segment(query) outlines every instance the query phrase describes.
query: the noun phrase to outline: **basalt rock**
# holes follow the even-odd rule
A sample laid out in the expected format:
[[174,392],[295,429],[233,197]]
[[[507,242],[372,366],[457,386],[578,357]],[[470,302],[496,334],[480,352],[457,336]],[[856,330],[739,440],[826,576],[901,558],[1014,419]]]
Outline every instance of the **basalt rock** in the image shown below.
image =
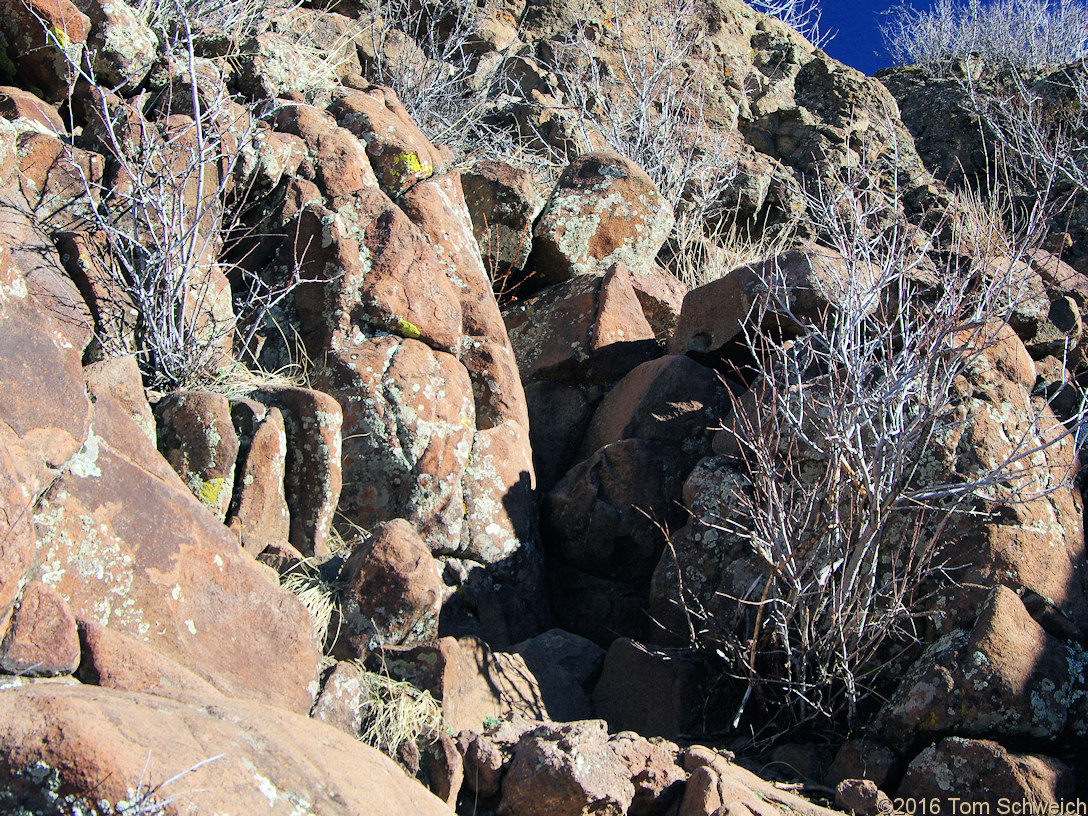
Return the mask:
[[[349,811],[362,816],[391,816],[408,813],[436,816],[453,812],[379,752],[325,724],[260,703],[224,699],[197,706],[150,695],[85,686],[63,687],[52,685],[4,691],[0,704],[5,750],[0,766],[0,809],[39,812],[92,812],[99,807],[122,807],[121,803],[171,801],[171,808],[191,806],[205,812],[290,814],[302,807],[317,812]],[[58,728],[66,735],[62,741],[53,738]]]
[[618,263],[625,264],[636,275],[651,264],[673,224],[672,209],[645,172],[632,161],[614,152],[604,151],[581,156],[565,169],[534,229],[534,249],[528,260],[538,285],[562,282],[576,276],[590,274],[601,275]]

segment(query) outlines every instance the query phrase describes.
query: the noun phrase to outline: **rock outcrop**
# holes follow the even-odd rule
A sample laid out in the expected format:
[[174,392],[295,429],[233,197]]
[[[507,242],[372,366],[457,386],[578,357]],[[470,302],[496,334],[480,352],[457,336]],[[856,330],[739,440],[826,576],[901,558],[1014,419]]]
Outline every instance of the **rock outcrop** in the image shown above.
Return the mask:
[[[457,36],[457,22],[424,3],[421,30],[356,3],[280,10],[237,31],[196,31],[191,52],[170,54],[169,29],[118,0],[1,3],[0,89],[0,810],[23,813],[157,812],[694,816],[887,811],[896,797],[998,796],[1040,808],[1075,797],[1088,735],[1088,576],[1073,424],[1080,421],[1087,286],[1076,233],[1072,253],[969,258],[926,218],[951,200],[937,177],[988,173],[952,86],[907,69],[878,82],[836,63],[780,22],[732,0],[692,5],[682,65],[697,145],[678,162],[700,162],[717,148],[734,175],[694,175],[674,189],[653,156],[617,154],[592,119],[607,110],[658,7],[628,8],[620,21],[599,0],[551,0],[475,9],[464,85],[483,91],[481,129],[509,128],[519,152],[470,162],[431,139],[391,88],[373,82],[389,58],[450,73],[414,35]],[[950,324],[907,377],[919,389],[895,411],[936,407],[901,479],[926,522],[917,529],[886,523],[872,553],[829,553],[820,570],[802,563],[832,491],[850,483],[838,522],[877,494],[853,454],[885,444],[881,422],[850,437],[830,468],[826,397],[835,378],[857,374],[834,355],[849,331],[807,348],[804,326],[828,319],[852,292],[903,272],[900,289],[855,304],[861,316],[939,314],[953,271],[975,264],[975,286],[1015,272],[1020,287],[1007,312]],[[789,601],[855,568],[858,556],[873,562],[860,617],[887,630],[879,644],[844,642],[836,661],[861,660],[834,689],[759,671],[788,672],[788,602],[763,590],[795,569],[809,569]],[[908,273],[860,258],[813,222],[804,184],[878,161],[891,203],[849,240],[887,240],[918,256]],[[164,375],[136,279],[149,265],[167,280],[172,254],[152,245],[173,214],[199,212],[179,251],[189,273],[158,318],[183,318],[186,343],[203,355],[201,376]],[[783,241],[694,289],[670,276],[687,239],[706,249],[729,232]],[[765,542],[752,534],[770,492],[811,498]],[[610,82],[580,120],[570,45]],[[756,457],[740,435],[792,413],[796,430]],[[803,690],[814,713],[799,730],[783,729],[782,689]],[[753,758],[693,744],[704,736],[746,751],[762,740],[796,740]],[[892,318],[877,356],[894,357],[907,329]],[[131,193],[161,182],[158,204],[140,209]],[[875,364],[863,384],[877,393],[891,370]],[[943,121],[928,121],[921,101],[938,94]],[[789,296],[765,313],[772,277]],[[790,381],[776,396],[768,384],[780,362]],[[950,359],[944,391],[923,389]],[[904,572],[920,578],[887,601]]]

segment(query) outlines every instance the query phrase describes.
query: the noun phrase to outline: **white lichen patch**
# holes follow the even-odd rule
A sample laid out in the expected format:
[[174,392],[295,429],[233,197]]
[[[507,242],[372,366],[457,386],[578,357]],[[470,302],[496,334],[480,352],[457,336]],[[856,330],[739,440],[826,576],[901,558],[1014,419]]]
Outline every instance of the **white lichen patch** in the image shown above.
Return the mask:
[[87,431],[87,436],[78,452],[71,457],[65,465],[65,469],[74,476],[81,478],[101,477],[101,470],[97,464],[100,453],[101,438],[96,436],[91,426]]

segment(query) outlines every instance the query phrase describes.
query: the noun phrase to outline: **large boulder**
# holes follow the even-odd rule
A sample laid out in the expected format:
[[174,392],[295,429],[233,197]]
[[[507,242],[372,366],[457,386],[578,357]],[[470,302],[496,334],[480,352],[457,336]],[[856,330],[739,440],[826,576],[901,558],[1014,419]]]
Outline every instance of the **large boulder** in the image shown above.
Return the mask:
[[955,631],[935,642],[904,677],[897,690],[878,715],[874,728],[887,744],[903,752],[916,743],[944,734],[999,739],[1056,740],[1066,728],[1069,702],[1075,697],[1070,671],[1072,652],[1033,620],[1016,594],[1005,586],[993,589],[971,632]]
[[120,0],[93,0],[83,5],[91,25],[86,45],[93,56],[92,66],[95,78],[102,86],[113,88],[127,95],[135,92],[148,74],[158,50],[159,42],[157,35],[142,21],[135,9]]
[[520,274],[526,266],[533,244],[533,224],[546,203],[532,184],[532,176],[528,171],[500,161],[484,160],[474,164],[470,170],[462,175],[465,198],[472,220],[473,232],[484,260],[485,267],[497,292],[510,292],[520,280]]
[[399,207],[377,188],[365,188],[334,199],[338,206],[334,209],[311,207],[302,212],[294,240],[297,262],[310,278],[328,281],[319,288],[314,284],[303,287],[296,296],[302,323],[302,334],[313,357],[335,337],[350,338],[361,330],[387,332],[419,340],[440,351],[458,353],[461,343],[462,316],[458,297],[430,243]]
[[815,320],[831,304],[840,303],[848,282],[858,276],[867,276],[870,283],[875,279],[875,271],[868,268],[853,268],[837,251],[824,247],[811,245],[778,254],[759,262],[735,269],[719,279],[692,290],[686,296],[669,348],[674,355],[692,352],[712,353],[741,335],[745,326],[762,316],[756,313],[756,306],[772,282],[779,282],[789,294],[787,303],[774,304],[766,317],[767,323],[788,328],[795,318]]
[[[0,91],[0,117],[12,122],[20,130],[32,129],[50,135],[63,135],[67,132],[64,122],[55,106],[49,104],[34,94],[12,86],[1,86]],[[0,184],[6,184],[7,179],[0,175]]]
[[462,484],[474,436],[474,403],[470,379],[465,368],[451,354],[435,351],[419,340],[388,335],[365,340],[328,358],[311,379],[318,388],[339,398],[344,410],[343,483],[339,512],[352,522],[368,529],[385,519],[404,518],[415,527],[434,552],[454,554],[461,551],[464,508]]
[[437,635],[439,614],[444,592],[439,565],[426,545],[407,521],[397,519],[377,526],[371,536],[359,544],[342,565],[338,581],[343,585],[338,638],[333,650],[347,659],[361,657],[382,646],[409,646],[430,641]]
[[729,406],[728,392],[716,372],[683,355],[669,355],[637,366],[614,386],[599,406],[582,440],[580,459],[610,444],[625,439],[642,439],[672,445],[680,455],[677,460],[688,459],[689,465],[710,451],[711,432],[719,426]]
[[625,266],[619,265],[598,276],[582,276],[549,288],[534,298],[519,302],[506,311],[505,317],[523,381],[541,378],[564,381],[588,378],[594,381],[615,382],[637,365],[659,355],[652,328],[646,320],[632,284],[631,275]]
[[162,697],[187,703],[201,704],[227,698],[221,692],[197,674],[153,649],[147,643],[91,620],[79,621],[79,644],[82,650],[77,676],[83,682],[89,685]]
[[[190,492],[122,407],[107,397],[100,397],[94,406],[93,425],[81,450],[41,500],[34,519],[38,550],[34,568],[27,573],[64,596],[77,618],[94,621],[145,642],[200,675],[228,695],[251,697],[305,712],[312,701],[318,656],[304,607],[240,549],[236,539]],[[260,669],[271,661],[280,668],[271,675]]]
[[679,519],[676,507],[683,475],[677,472],[675,450],[669,445],[641,439],[625,439],[605,446],[569,471],[549,492],[542,509],[542,519],[553,553],[567,564],[602,578],[636,583],[648,581],[665,547],[663,530]]
[[344,89],[335,94],[330,109],[340,125],[355,134],[366,146],[366,151],[382,189],[391,197],[396,198],[417,183],[438,172],[442,172],[450,162],[447,152],[430,144],[390,88],[371,85],[362,90]]
[[26,281],[4,244],[0,244],[0,386],[0,495],[5,546],[0,550],[0,619],[4,619],[12,609],[29,569],[35,560],[36,540],[33,528],[33,510],[36,497],[83,446],[90,427],[92,408],[84,390],[79,354],[52,319],[40,309],[36,298],[29,294]]
[[477,412],[475,425],[482,430],[512,419],[524,428],[527,423],[525,400],[509,336],[478,247],[473,238],[471,219],[465,200],[460,175],[453,173],[442,173],[416,184],[401,198],[400,205],[435,248],[438,259],[457,294],[461,309],[462,344],[459,355],[472,380]]
[[514,748],[513,756],[502,782],[502,802],[498,813],[523,816],[580,816],[589,812],[619,816],[632,812],[636,795],[642,792],[642,808],[660,796],[665,807],[679,791],[671,783],[681,783],[686,776],[675,763],[676,748],[666,743],[660,747],[672,756],[658,769],[669,774],[668,778],[655,780],[660,784],[655,795],[640,786],[636,791],[636,777],[643,772],[653,750],[641,737],[633,739],[650,750],[632,750],[631,737],[623,735],[609,736],[606,724],[599,719],[561,725],[544,725],[525,733]]
[[[311,705],[318,658],[303,606],[242,553],[233,537],[191,493],[134,418],[134,400],[124,398],[125,389],[93,385],[94,403],[89,401],[77,350],[27,291],[24,277],[0,249],[0,379],[5,385],[0,403],[0,438],[5,458],[3,512],[8,527],[0,572],[0,618],[9,612],[21,587],[35,581],[53,604],[36,604],[36,610],[57,609],[56,619],[90,620],[130,636],[190,669],[227,694],[253,697],[304,712]],[[274,661],[280,669],[269,675],[259,668]],[[49,621],[37,620],[30,631],[44,631]]]
[[958,796],[977,804],[1022,803],[1022,807],[1046,808],[1059,806],[1073,797],[1075,778],[1070,768],[1058,759],[1048,756],[1013,752],[994,741],[949,737],[923,751],[911,762],[897,792],[898,797],[925,798]]
[[377,751],[323,723],[259,703],[220,699],[196,706],[145,694],[84,686],[65,687],[52,685],[7,690],[0,694],[0,727],[4,749],[0,754],[0,808],[7,812],[63,813],[138,808],[171,814],[187,812],[292,814],[301,812],[350,813],[362,816],[393,816],[407,813],[436,816],[453,812]]
[[609,150],[582,155],[565,169],[534,228],[534,247],[528,261],[538,285],[558,283],[579,275],[604,273],[617,263],[624,263],[635,275],[649,267],[672,227],[673,209],[647,174],[630,159]]
[[42,89],[48,101],[60,103],[65,100],[75,81],[75,72],[72,66],[80,64],[91,21],[77,6],[67,0],[43,0],[25,3],[20,0],[5,0],[0,6],[0,30],[18,57],[17,74],[22,83]]
[[[264,143],[273,142],[273,148],[265,148],[262,163],[271,162],[278,166],[276,173],[264,169],[263,174],[271,184],[286,172],[296,171],[315,181],[318,188],[330,199],[350,195],[358,191],[377,188],[377,180],[363,145],[348,129],[339,127],[332,116],[311,106],[285,106],[277,115],[275,132],[265,134]],[[285,137],[293,137],[299,141],[294,143]]]

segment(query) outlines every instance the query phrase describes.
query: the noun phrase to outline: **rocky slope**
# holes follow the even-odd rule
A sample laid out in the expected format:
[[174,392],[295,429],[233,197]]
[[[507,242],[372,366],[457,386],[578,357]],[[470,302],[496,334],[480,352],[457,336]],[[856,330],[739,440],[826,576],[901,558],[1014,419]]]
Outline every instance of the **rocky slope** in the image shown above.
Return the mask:
[[[816,228],[691,292],[659,264],[679,209],[636,162],[600,144],[577,150],[548,183],[511,159],[468,162],[427,137],[392,90],[365,78],[377,69],[372,9],[292,8],[239,48],[220,32],[197,36],[192,56],[159,47],[161,31],[115,0],[0,0],[4,85],[0,90],[0,711],[0,809],[7,813],[634,814],[881,812],[893,796],[1055,802],[1082,794],[1088,728],[1088,609],[1082,496],[1066,478],[1078,455],[1060,423],[1075,386],[1062,352],[1080,343],[1088,277],[1045,251],[1005,261],[1026,289],[1008,318],[946,340],[945,355],[962,360],[908,479],[910,490],[968,482],[981,470],[1003,476],[963,502],[970,512],[915,529],[937,569],[923,572],[909,619],[857,668],[878,678],[858,717],[799,727],[759,754],[747,738],[777,725],[776,698],[719,657],[776,570],[751,533],[760,472],[737,446],[738,422],[775,416],[743,339],[754,334],[801,349],[797,326],[826,316],[862,268]],[[881,83],[834,62],[779,22],[727,0],[699,7],[702,35],[683,66],[702,81],[704,123],[727,139],[734,175],[720,195],[749,230],[786,226],[817,207],[787,180],[847,172],[875,154],[903,193],[893,217],[918,221],[949,200],[934,147]],[[637,43],[604,7],[555,1],[492,8],[470,40],[476,77],[500,65],[516,82],[490,101],[495,127],[534,126],[526,151],[578,146],[551,57],[590,23],[613,74]],[[118,236],[149,211],[140,258],[174,208],[196,212],[193,273],[174,305],[215,375],[168,388],[152,361],[132,263],[118,275]],[[381,744],[392,760],[359,740],[394,703],[374,678],[405,683],[441,702],[442,720],[393,725]],[[919,269],[892,315],[941,292],[940,270],[1002,261],[922,238]],[[819,417],[766,462],[789,464],[780,484],[800,493],[827,471]],[[793,287],[788,326],[754,310],[773,270]],[[1042,475],[1047,489],[1014,496],[1003,461]],[[149,177],[173,184],[157,209],[133,204]],[[885,549],[870,575],[893,584],[904,563]],[[818,395],[836,371],[797,370]],[[518,298],[495,299],[501,269],[514,276]],[[266,374],[293,361],[304,379]],[[402,34],[400,53],[421,47]]]

